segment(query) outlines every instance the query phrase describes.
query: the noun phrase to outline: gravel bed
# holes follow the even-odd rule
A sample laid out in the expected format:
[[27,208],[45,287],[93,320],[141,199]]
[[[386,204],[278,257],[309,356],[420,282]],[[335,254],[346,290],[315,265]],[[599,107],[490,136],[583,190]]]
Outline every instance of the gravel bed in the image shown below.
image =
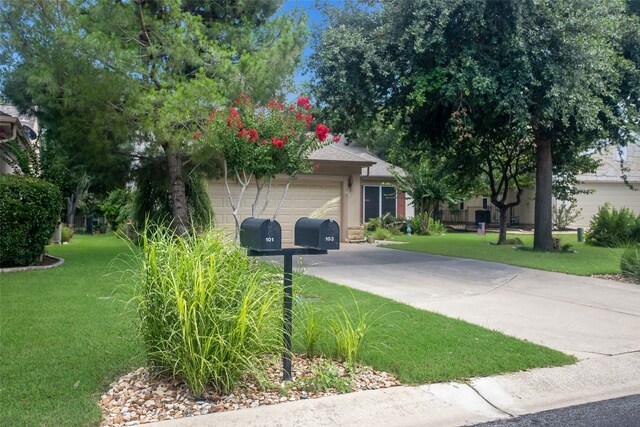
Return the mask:
[[[101,396],[100,405],[103,415],[101,426],[127,426],[233,410],[276,404],[305,399],[334,395],[340,393],[334,388],[318,391],[312,386],[304,385],[305,379],[308,385],[317,371],[324,377],[318,379],[317,383],[326,383],[329,363],[341,383],[345,383],[349,375],[343,364],[318,357],[311,359],[301,356],[294,355],[292,363],[293,382],[283,383],[282,378],[282,368],[279,359],[271,361],[267,370],[269,385],[266,390],[252,377],[244,378],[240,387],[227,395],[222,395],[212,391],[205,392],[203,396],[196,398],[183,383],[175,380],[151,376],[147,368],[140,368],[135,371],[125,375],[110,385],[109,391]],[[400,385],[398,379],[385,372],[376,371],[368,367],[358,366],[350,385],[343,392],[379,389]]]
[[628,283],[637,284],[637,283],[621,274],[599,274],[595,275],[592,275],[591,277],[615,281]]

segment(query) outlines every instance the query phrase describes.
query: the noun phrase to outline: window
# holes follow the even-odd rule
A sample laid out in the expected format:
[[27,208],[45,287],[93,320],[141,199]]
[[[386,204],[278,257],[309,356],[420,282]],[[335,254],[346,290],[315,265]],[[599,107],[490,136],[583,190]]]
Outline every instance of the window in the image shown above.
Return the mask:
[[396,191],[394,187],[365,185],[363,193],[363,218],[365,222],[370,220],[372,218],[380,217],[388,213],[393,216],[397,215],[396,206]]

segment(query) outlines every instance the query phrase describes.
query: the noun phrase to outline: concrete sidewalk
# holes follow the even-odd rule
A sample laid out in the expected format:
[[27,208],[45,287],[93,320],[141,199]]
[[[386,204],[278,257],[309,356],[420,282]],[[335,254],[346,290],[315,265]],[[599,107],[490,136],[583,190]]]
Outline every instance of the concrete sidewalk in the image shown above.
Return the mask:
[[477,378],[465,383],[448,383],[370,391],[163,422],[158,426],[345,426],[448,426],[467,425],[551,409],[640,393],[640,286],[528,269],[486,262],[380,248],[369,245],[345,245],[341,250],[322,257],[306,257],[307,273],[421,308],[441,313],[575,355],[581,360],[576,365],[538,369],[493,377]]

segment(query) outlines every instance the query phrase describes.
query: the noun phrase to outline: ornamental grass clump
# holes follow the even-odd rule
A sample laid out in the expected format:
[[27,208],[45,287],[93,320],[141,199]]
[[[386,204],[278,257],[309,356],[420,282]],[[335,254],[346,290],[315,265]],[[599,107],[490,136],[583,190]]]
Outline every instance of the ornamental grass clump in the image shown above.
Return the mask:
[[150,367],[158,372],[184,381],[197,397],[202,395],[206,387],[225,393],[233,389],[238,383],[242,375],[256,372],[260,369],[264,355],[282,352],[280,335],[282,326],[281,287],[270,273],[246,255],[246,251],[232,244],[218,231],[211,230],[199,235],[176,236],[166,227],[149,227],[142,235],[142,246],[140,276],[136,282],[134,299],[137,304],[139,331],[145,346]]
[[625,249],[621,258],[621,270],[623,275],[634,282],[640,284],[640,245],[631,245]]

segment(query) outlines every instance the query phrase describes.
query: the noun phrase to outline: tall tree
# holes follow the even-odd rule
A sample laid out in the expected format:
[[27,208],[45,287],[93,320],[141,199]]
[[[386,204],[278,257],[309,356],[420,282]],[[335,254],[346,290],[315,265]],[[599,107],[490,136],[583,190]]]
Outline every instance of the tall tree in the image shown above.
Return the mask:
[[[588,149],[610,143],[626,143],[638,114],[637,82],[638,66],[624,52],[623,34],[637,34],[637,21],[627,12],[623,1],[597,2],[581,0],[527,0],[516,2],[503,2],[488,0],[389,0],[375,4],[365,1],[347,2],[344,8],[325,7],[328,24],[318,39],[311,65],[317,76],[316,95],[332,114],[332,126],[338,131],[373,120],[382,114],[406,129],[404,141],[408,149],[442,153],[453,153],[464,163],[481,163],[489,150],[504,158],[524,141],[530,141],[535,151],[536,192],[534,248],[542,250],[552,250],[551,198],[553,174],[574,174],[572,162]],[[473,140],[484,144],[483,150],[468,151],[453,129],[456,125],[455,114],[463,109],[468,111]],[[505,150],[499,151],[501,143],[496,143],[496,129],[503,135],[509,128],[518,132],[503,140]],[[471,168],[461,167],[453,170],[462,174],[473,173]]]
[[[12,76],[19,72],[27,74],[25,90],[32,95],[43,92],[36,105],[60,110],[60,93],[63,97],[62,106],[71,105],[80,100],[93,100],[88,92],[97,91],[101,102],[89,103],[107,117],[98,123],[113,124],[107,130],[126,136],[125,141],[137,143],[137,151],[148,157],[162,155],[169,182],[170,202],[174,229],[181,234],[190,228],[185,176],[199,167],[201,147],[191,136],[203,126],[196,118],[206,116],[213,106],[227,103],[239,92],[246,92],[260,100],[268,98],[289,81],[294,68],[298,65],[307,33],[304,16],[296,13],[273,16],[282,2],[271,0],[249,2],[238,0],[135,0],[124,2],[116,0],[74,1],[60,3],[33,1],[26,8],[22,0],[8,0],[0,11],[7,26],[2,39],[8,43],[2,55],[5,70]],[[74,81],[90,82],[103,76],[109,84],[84,87]],[[80,65],[78,71],[57,66],[67,59]],[[93,129],[80,123],[78,128],[88,135]],[[51,81],[57,90],[50,94]],[[119,139],[107,137],[105,143]],[[209,160],[211,155],[203,155],[202,160]],[[88,145],[99,145],[94,139]]]

